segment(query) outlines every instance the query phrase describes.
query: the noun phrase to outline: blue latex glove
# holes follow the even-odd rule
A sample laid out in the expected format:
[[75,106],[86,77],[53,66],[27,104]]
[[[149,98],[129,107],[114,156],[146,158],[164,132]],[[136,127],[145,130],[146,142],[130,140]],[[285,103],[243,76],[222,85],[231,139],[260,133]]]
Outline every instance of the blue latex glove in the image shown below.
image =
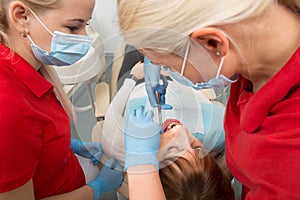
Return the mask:
[[165,99],[166,89],[168,85],[167,79],[164,77],[163,81],[163,85],[160,85],[159,82],[161,76],[160,73],[161,69],[159,65],[155,65],[149,60],[145,57],[144,58],[144,67],[145,85],[149,101],[151,106],[156,108],[158,103],[156,93],[157,91],[160,95],[161,99],[160,98],[161,108],[167,110],[172,109],[171,105],[165,103]]
[[163,83],[162,85],[158,84],[155,89],[160,95],[159,97],[160,97],[161,108],[166,109],[172,109],[172,106],[167,104],[165,104],[165,99],[166,89],[168,85],[168,82],[166,77],[165,76],[161,76]]
[[100,144],[95,142],[83,142],[77,139],[71,138],[70,146],[72,150],[74,153],[86,158],[90,158],[96,166],[99,163],[102,156],[103,152],[102,148]]
[[153,121],[153,117],[154,115],[152,111],[144,113],[144,106],[140,106],[132,110],[127,118],[125,132],[125,147],[126,151],[125,164],[124,170],[126,171],[128,167],[133,166],[147,164],[153,164],[159,169],[158,161],[157,159],[157,155],[160,145],[160,134],[162,131],[162,127],[158,124]]
[[110,159],[105,164],[102,168],[100,172],[95,179],[86,184],[92,188],[92,189],[94,193],[94,200],[98,200],[101,195],[107,192],[109,192],[118,189],[121,185],[123,178],[122,170],[120,165],[119,165],[117,161]]

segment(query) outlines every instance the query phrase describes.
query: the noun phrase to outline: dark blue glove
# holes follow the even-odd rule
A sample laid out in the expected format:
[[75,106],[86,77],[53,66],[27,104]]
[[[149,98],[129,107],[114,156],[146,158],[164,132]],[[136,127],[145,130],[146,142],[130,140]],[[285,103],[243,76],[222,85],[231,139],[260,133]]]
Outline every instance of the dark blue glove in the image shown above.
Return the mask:
[[91,159],[95,165],[97,165],[102,157],[103,151],[101,146],[100,143],[92,142],[83,142],[77,139],[71,138],[70,146],[73,152],[83,157]]
[[144,114],[144,106],[140,106],[132,110],[127,118],[125,132],[125,147],[126,151],[125,164],[124,170],[126,171],[128,167],[133,166],[147,164],[154,164],[158,169],[159,167],[157,158],[157,154],[160,146],[160,134],[162,130],[161,126],[153,121],[153,112],[151,111]]
[[144,67],[145,85],[149,101],[151,106],[153,107],[157,107],[158,105],[157,97],[156,92],[158,92],[162,98],[160,100],[161,108],[167,110],[172,109],[172,105],[165,104],[165,99],[166,89],[168,85],[167,79],[164,77],[163,81],[163,85],[160,85],[159,82],[161,76],[160,73],[161,69],[159,65],[155,65],[149,60],[145,57],[144,58]]
[[100,172],[95,179],[86,184],[92,188],[92,189],[94,193],[94,200],[98,200],[101,195],[107,192],[109,192],[118,189],[121,185],[123,178],[122,170],[120,165],[119,165],[117,161],[110,159],[105,164],[102,168]]

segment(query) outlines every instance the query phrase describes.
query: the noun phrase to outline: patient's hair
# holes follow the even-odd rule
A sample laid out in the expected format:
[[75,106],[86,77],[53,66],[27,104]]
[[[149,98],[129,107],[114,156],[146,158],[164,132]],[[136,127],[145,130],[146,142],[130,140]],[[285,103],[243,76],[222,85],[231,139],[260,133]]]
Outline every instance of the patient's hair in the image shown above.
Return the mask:
[[234,193],[229,179],[225,177],[221,169],[217,164],[213,158],[208,155],[204,156],[199,155],[199,150],[190,150],[192,151],[187,151],[183,158],[181,157],[174,161],[169,165],[161,169],[159,173],[164,190],[166,196],[168,200],[229,200],[234,199]]

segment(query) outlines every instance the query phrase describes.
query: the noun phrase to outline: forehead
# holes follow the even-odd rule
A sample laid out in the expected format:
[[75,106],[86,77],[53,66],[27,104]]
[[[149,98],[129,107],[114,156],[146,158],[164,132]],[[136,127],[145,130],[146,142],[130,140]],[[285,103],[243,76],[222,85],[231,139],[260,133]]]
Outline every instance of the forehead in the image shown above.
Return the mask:
[[85,1],[79,0],[61,0],[58,8],[53,10],[50,10],[52,11],[47,13],[54,19],[58,19],[72,18],[89,19],[91,16],[94,8],[95,2],[95,0],[83,0]]
[[171,53],[165,53],[157,52],[153,50],[147,49],[143,50],[140,51],[152,62],[152,63],[160,65],[164,65],[168,66],[175,67],[181,66],[183,60],[182,56]]

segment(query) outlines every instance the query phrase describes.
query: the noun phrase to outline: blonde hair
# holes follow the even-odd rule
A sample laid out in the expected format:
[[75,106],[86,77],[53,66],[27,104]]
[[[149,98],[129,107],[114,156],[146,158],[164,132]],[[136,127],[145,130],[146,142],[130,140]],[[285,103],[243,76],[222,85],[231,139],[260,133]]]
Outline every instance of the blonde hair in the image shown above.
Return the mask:
[[212,158],[208,155],[204,156],[198,154],[202,154],[197,150],[193,151],[187,151],[183,157],[181,157],[165,167],[165,168],[160,169],[159,173],[166,197],[169,200],[228,200],[234,199],[234,193],[230,181],[223,173],[221,169]]
[[278,3],[285,6],[293,11],[299,15],[300,15],[300,0],[278,0]]
[[[43,65],[39,70],[44,77],[50,82],[54,85],[55,89],[56,90],[54,90],[58,98],[71,119],[74,119],[73,111],[73,107],[68,97],[65,93],[63,89],[62,85],[59,79],[55,70],[51,66]],[[9,46],[9,38],[7,34],[8,29],[9,27],[9,23],[7,17],[7,12],[6,8],[8,4],[11,0],[1,0],[0,3],[0,43],[4,44],[8,46]],[[46,10],[58,8],[60,4],[61,0],[19,0],[23,2],[27,5],[27,6],[37,13],[42,12]]]
[[[186,38],[197,29],[208,26],[217,26],[229,24],[240,23],[244,20],[257,17],[264,13],[270,5],[277,2],[277,0],[228,0],[224,1],[216,0],[202,0],[198,1],[182,0],[124,0],[119,1],[119,22],[121,31],[128,43],[139,48],[146,48],[157,49],[168,52],[175,52],[183,48],[186,43]],[[288,0],[290,1],[279,0],[280,3],[295,10],[299,10],[299,0]]]

